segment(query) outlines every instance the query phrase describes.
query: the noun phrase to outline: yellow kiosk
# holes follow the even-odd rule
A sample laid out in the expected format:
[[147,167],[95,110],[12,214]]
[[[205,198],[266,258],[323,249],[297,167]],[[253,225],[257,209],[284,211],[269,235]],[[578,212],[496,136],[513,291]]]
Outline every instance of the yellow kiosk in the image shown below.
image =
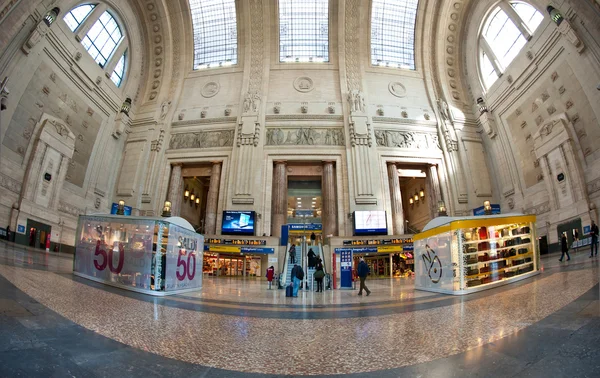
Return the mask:
[[428,223],[423,232],[414,236],[415,278],[416,289],[456,295],[460,295],[487,289],[530,277],[539,273],[539,251],[535,229],[536,216],[532,215],[512,214],[460,217],[438,217]]

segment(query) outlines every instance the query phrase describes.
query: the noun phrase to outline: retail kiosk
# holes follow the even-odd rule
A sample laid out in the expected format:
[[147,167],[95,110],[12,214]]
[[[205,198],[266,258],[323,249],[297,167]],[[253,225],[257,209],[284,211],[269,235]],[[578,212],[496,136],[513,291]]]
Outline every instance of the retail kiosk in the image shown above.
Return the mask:
[[449,294],[460,295],[487,289],[530,277],[539,273],[539,250],[535,230],[535,215],[504,214],[500,215],[461,217],[439,217],[428,223],[423,232],[414,236],[415,266],[415,285],[417,289]]
[[120,288],[157,296],[176,294],[189,291],[198,290],[202,287],[202,270],[204,237],[196,233],[191,225],[185,220],[177,217],[164,218],[137,217],[113,215],[80,216],[76,237],[76,247],[73,270],[75,275]]

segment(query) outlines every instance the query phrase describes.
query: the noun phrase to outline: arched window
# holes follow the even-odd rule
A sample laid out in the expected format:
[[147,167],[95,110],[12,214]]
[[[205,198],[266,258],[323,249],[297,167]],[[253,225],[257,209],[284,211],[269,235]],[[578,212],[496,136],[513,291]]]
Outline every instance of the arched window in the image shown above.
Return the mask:
[[194,34],[194,69],[198,69],[215,67],[219,67],[237,64],[237,24],[235,0],[189,0]]
[[118,88],[121,84],[122,80],[124,76],[125,66],[126,54],[125,56],[125,52],[120,59],[115,67],[111,76],[111,79],[115,84]]
[[128,42],[122,28],[117,21],[112,11],[108,9],[107,4],[101,3],[97,4],[88,4],[80,5],[74,8],[63,17],[63,20],[69,29],[75,33],[75,37],[83,46],[98,65],[105,70],[106,74],[118,88],[124,81],[127,65],[127,58]]
[[117,23],[107,10],[106,10],[93,26],[82,41],[83,45],[97,63],[102,67],[104,67],[107,61],[123,36]]
[[82,5],[75,8],[68,13],[63,19],[68,26],[72,30],[70,31],[75,31],[88,16],[92,11],[94,9],[95,5],[86,4],[88,5]]
[[418,4],[418,0],[398,0],[394,1],[386,0],[372,0],[371,25],[371,63],[375,66],[402,68],[415,70],[415,26]]
[[280,62],[329,62],[329,4],[328,0],[279,0],[279,16]]
[[479,63],[483,83],[487,87],[491,86],[515,58],[543,20],[543,15],[534,7],[524,2],[503,0],[492,11],[487,18],[482,29],[480,40],[480,59]]

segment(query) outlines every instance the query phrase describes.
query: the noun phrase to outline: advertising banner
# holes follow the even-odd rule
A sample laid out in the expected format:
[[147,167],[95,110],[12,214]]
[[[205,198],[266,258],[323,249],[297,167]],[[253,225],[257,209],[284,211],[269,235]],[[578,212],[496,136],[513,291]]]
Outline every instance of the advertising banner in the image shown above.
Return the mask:
[[414,245],[415,249],[414,253],[415,261],[415,287],[420,288],[433,288],[443,290],[454,291],[454,278],[456,272],[452,264],[452,253],[451,248],[452,236],[452,232],[446,232],[428,238],[415,241]]
[[[170,223],[169,229],[168,244],[166,248],[166,262],[165,285],[165,291],[171,291],[194,288],[200,288],[202,285],[202,272],[204,241],[203,236],[194,232]],[[239,249],[240,247],[228,247]]]
[[352,263],[353,249],[345,249],[340,249],[340,258],[341,280],[340,289],[353,289],[352,278]]
[[[501,208],[499,204],[491,204],[492,215],[494,215],[501,214]],[[484,206],[483,206],[473,209],[473,214],[476,216],[481,216],[485,215],[484,208]]]
[[79,222],[73,271],[85,276],[122,285],[136,287],[142,289],[150,289],[151,281],[152,249],[155,221],[129,220],[126,224],[110,218],[87,216],[89,217],[81,217]]
[[[132,211],[132,207],[130,206],[124,206],[124,214],[122,215],[129,216],[130,216]],[[118,210],[118,205],[117,203],[113,203],[111,209],[111,215],[116,215]]]

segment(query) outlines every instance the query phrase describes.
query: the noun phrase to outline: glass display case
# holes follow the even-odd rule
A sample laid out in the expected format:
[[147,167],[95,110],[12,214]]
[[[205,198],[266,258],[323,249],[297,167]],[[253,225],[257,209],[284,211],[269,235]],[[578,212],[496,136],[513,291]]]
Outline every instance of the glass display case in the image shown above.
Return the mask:
[[539,251],[535,229],[535,215],[491,215],[489,216],[457,217],[439,217],[433,220],[425,227],[423,232],[415,236],[415,287],[418,289],[451,294],[464,294],[489,288],[530,277],[539,273]]
[[108,215],[100,216],[80,216],[76,236],[76,246],[73,271],[75,275],[122,288],[153,295],[166,295],[201,289],[204,236],[196,233],[191,225],[182,218],[157,218]]

